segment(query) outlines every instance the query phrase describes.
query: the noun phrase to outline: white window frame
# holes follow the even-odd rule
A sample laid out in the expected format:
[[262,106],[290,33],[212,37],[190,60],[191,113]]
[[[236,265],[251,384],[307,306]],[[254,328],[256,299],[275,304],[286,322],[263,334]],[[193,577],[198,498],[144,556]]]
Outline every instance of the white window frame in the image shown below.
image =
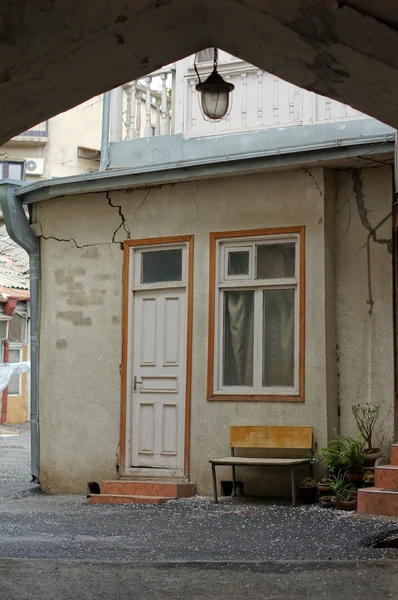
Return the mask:
[[[236,237],[217,239],[216,246],[214,321],[214,361],[213,394],[220,396],[237,396],[264,397],[281,396],[298,398],[300,391],[300,342],[301,276],[300,269],[301,245],[300,232],[295,233],[275,234]],[[262,387],[262,348],[263,290],[290,289],[295,290],[295,327],[294,350],[294,386],[290,387],[275,386],[269,387]],[[223,371],[224,301],[224,292],[238,290],[254,290],[254,337],[253,360],[253,386],[224,386],[222,382]],[[256,246],[281,243],[295,242],[295,277],[270,279],[255,279],[256,269]],[[250,254],[249,277],[228,275],[228,256],[230,251],[249,250]]]

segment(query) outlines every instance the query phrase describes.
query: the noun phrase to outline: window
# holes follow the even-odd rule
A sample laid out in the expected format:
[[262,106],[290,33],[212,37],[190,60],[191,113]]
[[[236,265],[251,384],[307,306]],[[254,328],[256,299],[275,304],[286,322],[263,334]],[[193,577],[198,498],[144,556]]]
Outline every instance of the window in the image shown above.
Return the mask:
[[[14,395],[21,396],[21,374],[15,375],[10,379],[8,387],[8,395]],[[9,353],[8,362],[11,363],[21,362],[21,348],[10,348]]]
[[214,282],[210,305],[208,395],[211,400],[252,400],[303,400],[304,286],[304,227],[270,230],[211,234],[211,260],[210,275]]
[[209,62],[213,62],[214,56],[214,48],[207,48],[197,53],[197,61],[198,63]]
[[1,161],[0,164],[0,179],[4,179],[8,178],[16,180],[25,180],[24,163],[22,162]]

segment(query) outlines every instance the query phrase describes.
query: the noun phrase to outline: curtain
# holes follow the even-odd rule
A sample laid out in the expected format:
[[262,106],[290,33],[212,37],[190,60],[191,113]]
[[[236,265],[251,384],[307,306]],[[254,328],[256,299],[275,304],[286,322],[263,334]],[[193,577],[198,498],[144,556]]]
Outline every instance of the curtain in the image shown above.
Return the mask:
[[294,308],[295,298],[295,290],[264,290],[263,295],[263,387],[281,386],[294,387],[294,330],[295,312]]
[[254,291],[229,291],[224,294],[224,352],[223,385],[238,386],[253,386],[253,342],[254,320]]

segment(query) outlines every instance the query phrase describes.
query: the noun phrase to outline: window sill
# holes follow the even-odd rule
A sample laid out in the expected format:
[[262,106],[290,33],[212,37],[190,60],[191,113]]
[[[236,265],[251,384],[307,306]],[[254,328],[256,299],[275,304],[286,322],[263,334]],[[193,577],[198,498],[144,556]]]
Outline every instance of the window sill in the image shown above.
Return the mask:
[[236,401],[251,402],[304,402],[304,398],[299,395],[279,395],[275,394],[269,395],[258,395],[254,394],[250,395],[218,394],[213,394],[207,397],[207,401],[219,401],[238,402]]

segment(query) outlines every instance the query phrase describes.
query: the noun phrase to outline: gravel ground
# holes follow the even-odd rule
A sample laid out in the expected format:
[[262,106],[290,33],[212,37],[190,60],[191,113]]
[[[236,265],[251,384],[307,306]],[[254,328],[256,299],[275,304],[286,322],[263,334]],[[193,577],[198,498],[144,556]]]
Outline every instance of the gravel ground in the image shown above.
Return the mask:
[[83,496],[50,496],[35,492],[36,488],[29,484],[29,432],[25,425],[19,437],[0,437],[0,557],[23,558],[79,559],[108,561],[203,562],[215,561],[248,563],[252,562],[312,560],[369,560],[398,558],[398,549],[372,549],[363,545],[363,539],[390,529],[398,529],[398,520],[363,519],[343,512],[323,509],[316,505],[291,507],[287,502],[255,502],[247,499],[225,500],[216,506],[207,498],[196,498],[169,502],[159,506],[114,506],[88,505]]

